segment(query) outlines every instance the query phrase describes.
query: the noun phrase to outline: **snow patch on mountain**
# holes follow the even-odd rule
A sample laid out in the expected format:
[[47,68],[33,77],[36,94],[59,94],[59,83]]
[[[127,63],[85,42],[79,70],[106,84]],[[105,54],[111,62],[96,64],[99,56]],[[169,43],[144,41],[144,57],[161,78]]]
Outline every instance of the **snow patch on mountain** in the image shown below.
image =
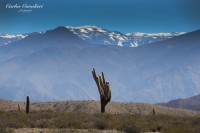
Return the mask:
[[24,38],[28,35],[26,35],[21,34],[17,35],[5,34],[1,34],[0,36],[3,38],[16,38],[21,39],[19,38]]
[[184,32],[180,32],[162,33],[139,33],[141,32],[130,33],[124,34],[117,31],[111,31],[104,29],[100,27],[94,26],[89,26],[73,27],[69,27],[69,26],[65,28],[67,28],[82,39],[87,41],[91,43],[98,44],[111,45],[115,45],[123,47],[137,47],[146,44],[158,41],[166,40],[167,39],[184,34],[186,33]]
[[136,32],[132,33],[128,33],[125,35],[129,36],[140,37],[170,37],[177,36],[187,33],[185,32],[178,32],[164,33],[147,33]]
[[16,35],[4,33],[0,34],[0,46],[5,45],[7,45],[11,43],[22,39],[28,36],[27,34],[20,34]]

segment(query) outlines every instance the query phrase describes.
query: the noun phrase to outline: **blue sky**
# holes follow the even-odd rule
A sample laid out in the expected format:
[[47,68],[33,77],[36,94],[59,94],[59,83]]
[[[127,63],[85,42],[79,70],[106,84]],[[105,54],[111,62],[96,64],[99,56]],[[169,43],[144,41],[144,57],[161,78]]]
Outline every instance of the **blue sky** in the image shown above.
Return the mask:
[[[124,33],[133,32],[144,32],[148,33],[165,32],[176,32],[185,31],[187,32],[195,30],[200,29],[200,0],[0,0],[0,33],[13,33],[11,34],[26,33],[36,31],[40,31],[54,28],[58,26],[73,26],[92,25],[96,25],[112,31],[119,31]],[[12,8],[6,8],[7,4],[15,5],[16,4],[21,5],[25,4],[34,5],[34,4],[43,5],[43,9],[34,9],[29,13],[18,13],[20,9]]]

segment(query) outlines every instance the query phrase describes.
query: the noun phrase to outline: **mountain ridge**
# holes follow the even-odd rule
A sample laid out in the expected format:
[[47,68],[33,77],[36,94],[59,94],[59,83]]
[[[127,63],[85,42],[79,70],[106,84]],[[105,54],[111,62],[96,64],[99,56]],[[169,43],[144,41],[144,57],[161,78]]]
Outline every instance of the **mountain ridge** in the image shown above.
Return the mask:
[[[142,33],[138,32],[134,33],[128,33],[124,34],[118,31],[110,31],[97,26],[84,26],[76,27],[66,26],[66,28],[67,28],[82,39],[87,41],[90,43],[95,44],[114,45],[124,47],[135,47],[147,44],[153,42],[157,41],[161,41],[167,39],[184,34],[185,34],[185,32],[181,32],[163,33]],[[41,34],[47,32],[45,31],[41,31],[43,32],[38,32],[28,33],[16,35],[4,34],[0,34],[0,46],[5,45],[7,45],[13,42],[18,41],[30,35],[37,34]]]
[[[98,91],[92,77],[91,71],[94,67],[98,73],[104,72],[106,79],[111,84],[112,96],[112,101],[129,101],[155,103],[168,101],[172,99],[188,97],[192,96],[200,92],[199,77],[198,78],[200,66],[198,61],[200,56],[198,49],[199,49],[199,32],[188,33],[188,35],[183,35],[177,38],[159,42],[135,48],[123,48],[115,46],[95,45],[89,43],[79,38],[67,29],[62,27],[61,31],[51,30],[58,37],[47,36],[48,32],[32,36],[27,37],[22,40],[0,47],[0,75],[2,75],[0,81],[0,97],[5,99],[20,100],[25,96],[30,95],[33,101],[64,100],[66,99],[77,100],[94,100],[99,99]],[[75,40],[68,38],[67,40],[66,36],[73,36]],[[63,35],[63,31],[67,33],[66,35]]]

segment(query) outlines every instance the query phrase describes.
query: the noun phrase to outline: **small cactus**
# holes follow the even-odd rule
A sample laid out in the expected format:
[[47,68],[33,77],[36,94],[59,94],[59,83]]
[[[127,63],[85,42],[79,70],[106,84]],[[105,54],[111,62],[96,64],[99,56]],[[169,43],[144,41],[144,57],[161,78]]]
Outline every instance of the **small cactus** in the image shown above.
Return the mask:
[[111,97],[111,93],[110,86],[109,82],[106,82],[104,77],[104,73],[102,71],[102,76],[98,76],[97,78],[96,73],[94,67],[92,73],[92,74],[95,81],[97,85],[99,91],[101,103],[101,113],[104,113],[105,111],[105,107],[108,103],[109,101],[110,103]]
[[151,112],[153,112],[153,116],[155,116],[155,109],[153,107],[153,111]]
[[29,96],[27,96],[26,101],[26,114],[28,114],[30,109],[30,100]]
[[18,110],[20,113],[21,110],[19,102],[18,105]]

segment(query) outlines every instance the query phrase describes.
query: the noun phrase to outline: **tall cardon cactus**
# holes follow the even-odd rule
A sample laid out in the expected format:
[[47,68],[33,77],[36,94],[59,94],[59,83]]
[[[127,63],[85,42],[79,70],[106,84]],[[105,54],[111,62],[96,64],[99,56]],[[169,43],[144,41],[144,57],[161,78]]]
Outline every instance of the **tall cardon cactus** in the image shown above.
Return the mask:
[[111,93],[110,86],[109,82],[106,82],[104,77],[104,73],[102,71],[102,76],[98,76],[97,78],[96,73],[94,67],[92,73],[92,74],[95,81],[97,85],[99,92],[100,96],[101,108],[101,113],[104,113],[105,111],[105,107],[108,103],[109,101],[110,103],[111,97]]

